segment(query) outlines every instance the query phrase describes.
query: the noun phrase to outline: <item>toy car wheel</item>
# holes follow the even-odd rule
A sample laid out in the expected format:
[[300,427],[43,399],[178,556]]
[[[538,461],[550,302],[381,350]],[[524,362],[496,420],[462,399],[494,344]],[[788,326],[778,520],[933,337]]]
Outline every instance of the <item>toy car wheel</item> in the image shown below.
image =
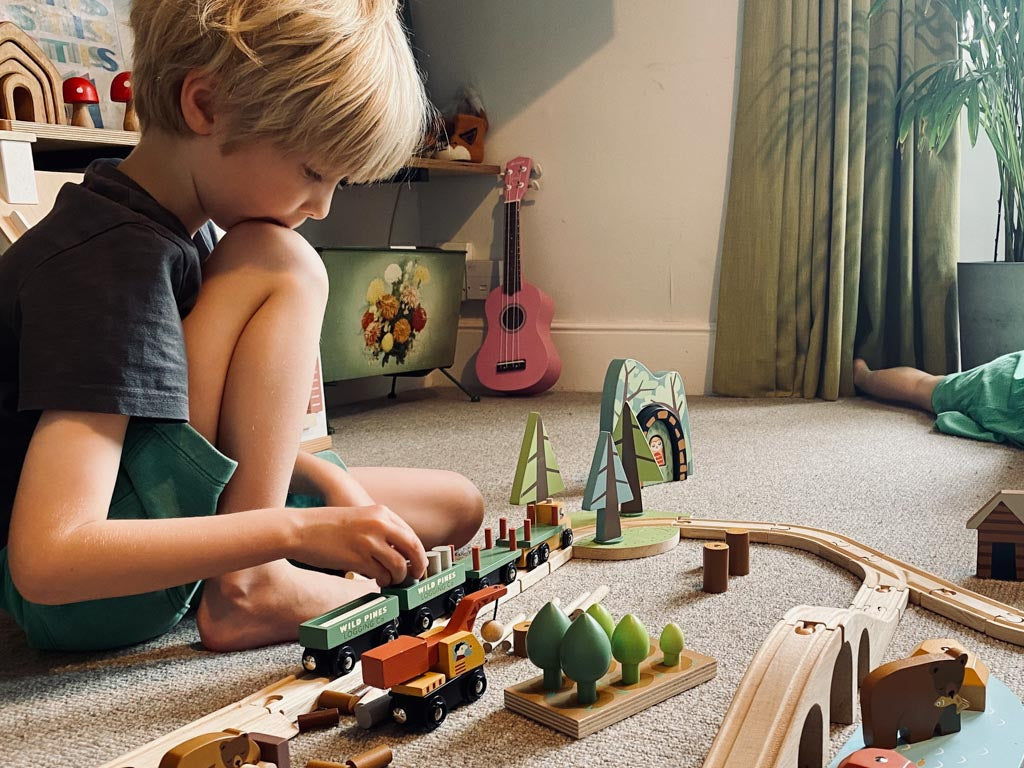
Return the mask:
[[549,545],[545,542],[540,545],[537,550],[538,564],[542,564],[548,561],[550,553],[550,549]]
[[446,718],[448,713],[448,707],[443,697],[436,696],[427,702],[425,724],[427,728],[432,730],[442,724]]
[[487,681],[483,669],[477,668],[468,674],[462,684],[462,692],[464,701],[468,703],[474,702],[481,698],[487,688]]
[[571,528],[567,528],[561,533],[560,544],[562,549],[566,549],[573,544],[574,538],[573,530]]
[[450,613],[454,611],[456,606],[465,596],[465,591],[463,587],[458,587],[449,594],[446,599],[447,612]]
[[414,631],[418,632],[424,632],[430,629],[433,623],[433,615],[429,608],[421,607],[415,614],[412,622]]
[[320,659],[318,654],[308,649],[304,649],[303,652],[301,662],[304,669],[309,672],[315,672],[318,668]]
[[399,634],[397,627],[396,622],[392,621],[384,625],[379,632],[379,637],[380,645],[391,641],[397,638]]
[[407,724],[408,720],[408,714],[404,707],[397,705],[392,707],[391,712],[392,719],[397,723],[401,725]]
[[356,662],[356,655],[352,648],[348,646],[344,646],[336,651],[336,655],[334,659],[332,672],[334,677],[339,677],[347,674],[353,670]]
[[538,554],[536,550],[531,550],[526,556],[526,567],[527,571],[531,571],[537,567],[539,563],[538,558]]
[[515,581],[518,573],[518,569],[515,563],[513,562],[505,566],[502,573],[503,577],[503,581],[506,585],[511,584]]

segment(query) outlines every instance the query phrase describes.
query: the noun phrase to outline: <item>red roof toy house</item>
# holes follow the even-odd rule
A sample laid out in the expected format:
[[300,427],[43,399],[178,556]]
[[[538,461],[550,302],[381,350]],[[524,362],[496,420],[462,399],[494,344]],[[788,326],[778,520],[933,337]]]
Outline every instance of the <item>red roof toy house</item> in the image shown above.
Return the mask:
[[978,530],[977,577],[1024,582],[1024,490],[1003,490],[998,493],[967,522],[967,528]]

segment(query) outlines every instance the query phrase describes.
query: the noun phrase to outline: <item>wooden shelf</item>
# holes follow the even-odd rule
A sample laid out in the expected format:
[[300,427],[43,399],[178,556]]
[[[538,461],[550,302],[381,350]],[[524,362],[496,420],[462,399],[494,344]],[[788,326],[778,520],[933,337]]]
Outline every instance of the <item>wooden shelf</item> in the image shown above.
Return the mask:
[[[139,140],[141,133],[110,129],[83,128],[75,126],[48,124],[15,120],[0,120],[0,129],[36,135],[35,152],[46,152],[117,147],[127,148],[135,146]],[[501,167],[496,165],[461,162],[414,157],[410,160],[408,167],[427,170],[432,174],[444,176],[465,175],[501,175]]]
[[425,169],[436,175],[486,175],[499,176],[503,173],[501,167],[497,165],[432,159],[415,157],[410,160],[408,167]]
[[74,126],[49,124],[15,120],[0,120],[0,129],[33,134],[37,139],[34,145],[34,151],[41,152],[95,148],[107,146],[129,147],[138,144],[140,133],[107,129],[85,128]]

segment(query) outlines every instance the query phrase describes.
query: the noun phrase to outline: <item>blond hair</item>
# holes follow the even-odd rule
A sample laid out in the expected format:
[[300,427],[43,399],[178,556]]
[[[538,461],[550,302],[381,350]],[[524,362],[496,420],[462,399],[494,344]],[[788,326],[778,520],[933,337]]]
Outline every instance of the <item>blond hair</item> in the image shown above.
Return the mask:
[[135,36],[133,78],[135,105],[142,127],[189,135],[180,107],[180,92],[186,74],[195,69],[213,77],[215,111],[227,115],[233,137],[222,146],[227,153],[249,140],[268,140],[284,152],[307,156],[313,169],[343,176],[355,183],[385,178],[397,172],[421,144],[430,107],[423,90],[424,86],[398,16],[398,0],[131,0],[131,24]]

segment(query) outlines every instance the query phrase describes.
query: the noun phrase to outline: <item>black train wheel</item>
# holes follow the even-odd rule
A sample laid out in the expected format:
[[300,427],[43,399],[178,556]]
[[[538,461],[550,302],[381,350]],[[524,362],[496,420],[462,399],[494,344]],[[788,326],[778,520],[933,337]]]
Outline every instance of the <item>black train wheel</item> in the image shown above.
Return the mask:
[[511,584],[515,581],[518,574],[518,569],[515,562],[512,562],[503,567],[502,574],[502,582],[507,585]]
[[531,550],[526,556],[526,570],[530,571],[534,569],[539,565],[538,554],[536,550]]
[[378,634],[379,644],[384,644],[397,638],[399,634],[396,621],[390,621],[381,627]]
[[561,533],[560,544],[561,549],[568,549],[573,544],[574,538],[573,530],[571,528],[567,528]]
[[487,689],[487,681],[483,668],[477,668],[467,674],[461,684],[463,699],[466,703],[471,703],[479,700]]
[[550,549],[549,545],[545,542],[540,545],[537,549],[538,564],[542,564],[548,561],[550,554]]
[[427,729],[432,730],[436,728],[442,724],[446,718],[448,713],[448,707],[443,697],[436,696],[428,701],[425,713],[424,724]]
[[343,676],[351,672],[354,668],[356,661],[356,655],[351,647],[345,646],[338,650],[334,662],[332,672],[335,677]]
[[466,593],[464,587],[459,587],[447,594],[446,601],[447,613],[452,613],[459,602],[464,598]]
[[429,608],[422,607],[416,611],[412,624],[414,631],[418,633],[424,632],[430,629],[433,623],[433,615]]

